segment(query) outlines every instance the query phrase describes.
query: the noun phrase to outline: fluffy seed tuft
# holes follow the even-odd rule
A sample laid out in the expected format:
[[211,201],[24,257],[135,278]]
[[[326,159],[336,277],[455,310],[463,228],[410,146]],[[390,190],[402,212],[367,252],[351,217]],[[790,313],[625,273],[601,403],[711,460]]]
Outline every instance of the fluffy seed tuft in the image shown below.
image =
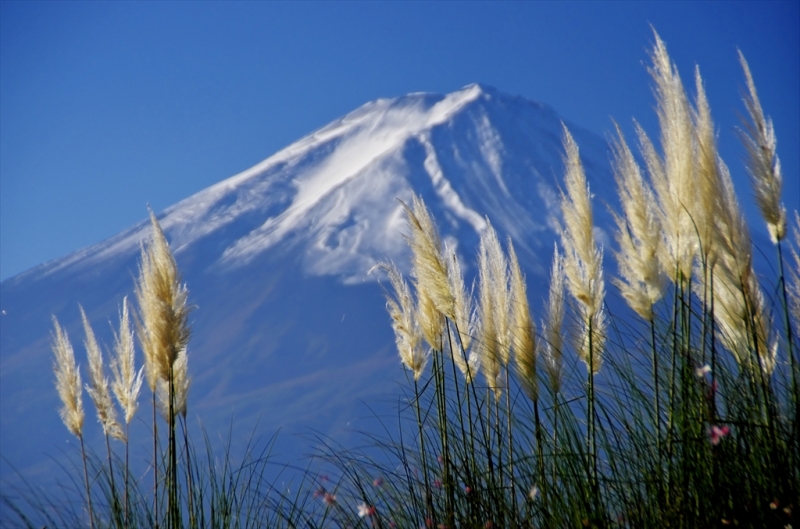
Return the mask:
[[56,387],[63,406],[58,410],[62,420],[69,431],[78,438],[82,438],[82,429],[84,418],[84,413],[82,403],[82,389],[80,371],[75,361],[74,352],[66,331],[63,330],[55,316],[53,316],[54,333],[52,341],[52,349],[55,355],[54,368],[54,373],[56,377]]
[[96,408],[98,420],[102,426],[104,434],[118,440],[125,441],[125,435],[116,417],[116,413],[109,389],[108,380],[105,375],[103,365],[102,353],[84,310],[80,307],[81,316],[86,337],[84,344],[87,351],[89,365],[90,383],[86,388]]

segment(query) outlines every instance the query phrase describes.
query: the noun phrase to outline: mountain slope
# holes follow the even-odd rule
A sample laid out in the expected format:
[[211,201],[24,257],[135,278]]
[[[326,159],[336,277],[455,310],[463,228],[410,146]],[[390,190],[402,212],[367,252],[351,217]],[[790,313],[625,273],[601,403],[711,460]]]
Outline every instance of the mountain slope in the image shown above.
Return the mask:
[[[414,192],[421,195],[438,222],[443,238],[457,245],[469,278],[473,275],[476,244],[487,217],[503,237],[511,236],[527,273],[532,307],[541,298],[556,232],[558,186],[563,172],[560,117],[551,108],[475,84],[448,95],[416,94],[371,102],[286,148],[252,168],[185,199],[158,215],[195,304],[189,368],[193,378],[188,410],[214,437],[232,424],[236,432],[283,430],[277,450],[289,457],[309,450],[291,434],[312,429],[344,439],[368,412],[365,404],[392,411],[406,379],[397,359],[378,275],[367,273],[378,261],[391,260],[407,270],[408,253],[403,238],[406,228],[399,200],[408,201]],[[123,296],[132,296],[140,245],[150,232],[145,221],[108,240],[2,282],[2,335],[0,339],[0,446],[3,456],[30,477],[53,473],[47,455],[57,456],[69,434],[57,418],[57,396],[52,383],[50,342],[51,315],[56,315],[69,332],[81,363],[85,363],[77,303],[84,306],[101,341],[112,343],[109,319],[114,321]],[[601,190],[612,188],[605,141],[570,124],[592,182]],[[89,443],[99,440],[99,426],[87,419]],[[144,410],[134,424],[141,434],[148,428]],[[133,433],[132,438],[146,446],[146,436]]]

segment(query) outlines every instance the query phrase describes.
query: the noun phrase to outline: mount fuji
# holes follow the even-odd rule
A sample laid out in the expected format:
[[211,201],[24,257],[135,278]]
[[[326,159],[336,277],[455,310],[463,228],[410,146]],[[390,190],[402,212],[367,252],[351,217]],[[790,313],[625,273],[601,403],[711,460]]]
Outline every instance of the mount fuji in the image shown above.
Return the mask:
[[[375,408],[394,409],[406,379],[396,353],[380,275],[367,273],[379,261],[391,261],[408,271],[405,219],[400,201],[409,202],[414,192],[423,198],[437,222],[443,238],[456,246],[469,280],[474,277],[477,243],[488,218],[502,238],[511,237],[527,276],[531,305],[535,310],[544,295],[559,215],[559,183],[563,175],[562,120],[553,108],[476,84],[446,95],[420,93],[373,101],[303,138],[246,171],[222,181],[174,205],[157,215],[188,287],[190,302],[196,307],[191,316],[189,417],[213,438],[231,430],[236,438],[280,432],[273,455],[286,461],[312,449],[295,434],[313,431],[346,441]],[[59,419],[50,348],[53,314],[70,334],[80,364],[86,365],[78,304],[82,304],[101,342],[110,345],[123,297],[132,298],[141,245],[151,232],[145,219],[117,236],[6,280],[0,286],[2,313],[0,343],[0,445],[3,480],[19,474],[35,481],[50,481],[73,440]],[[613,202],[608,146],[603,139],[570,123],[594,192],[596,216],[603,218],[603,200]],[[148,448],[147,395],[143,393],[130,438]],[[101,446],[101,431],[87,402],[86,438],[89,445]]]

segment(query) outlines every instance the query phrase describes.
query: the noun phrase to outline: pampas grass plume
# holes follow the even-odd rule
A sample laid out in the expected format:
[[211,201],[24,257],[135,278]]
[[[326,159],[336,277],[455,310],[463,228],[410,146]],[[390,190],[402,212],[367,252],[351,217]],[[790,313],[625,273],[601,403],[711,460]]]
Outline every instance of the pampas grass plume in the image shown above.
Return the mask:
[[180,352],[186,349],[190,334],[188,319],[190,309],[187,303],[188,292],[185,286],[180,283],[180,275],[162,230],[154,214],[150,210],[150,217],[153,233],[151,243],[143,248],[139,276],[136,288],[136,295],[140,309],[141,324],[139,328],[139,336],[145,355],[147,379],[152,391],[156,391],[157,380],[169,380],[170,372]]
[[[561,209],[564,221],[561,238],[565,250],[564,269],[567,280],[567,286],[573,296],[579,303],[584,328],[578,344],[579,354],[587,366],[591,365],[593,372],[599,371],[606,324],[603,308],[605,290],[602,269],[602,252],[597,246],[594,240],[590,189],[580,159],[577,145],[564,125],[564,145],[566,153],[565,164],[567,168],[565,178],[566,193],[562,193]],[[592,359],[588,358],[591,349]]]
[[475,317],[472,305],[472,292],[467,292],[460,263],[454,247],[445,245],[445,254],[448,258],[448,274],[450,285],[454,298],[454,313],[455,317],[453,321],[457,328],[459,336],[459,343],[454,345],[457,350],[452,351],[454,362],[465,378],[467,383],[471,382],[479,367],[479,359],[475,348],[470,349],[475,323]]
[[536,329],[531,317],[525,281],[519,265],[518,259],[512,243],[509,238],[508,245],[510,272],[510,288],[512,309],[511,340],[514,353],[516,371],[522,386],[528,397],[533,401],[537,401],[539,393],[537,367]]
[[500,342],[498,333],[497,316],[499,309],[496,305],[495,287],[493,280],[490,252],[488,238],[494,230],[489,223],[486,232],[481,238],[479,248],[479,338],[481,366],[488,385],[499,398],[500,387],[497,382],[500,372]]
[[408,285],[393,263],[382,263],[377,266],[386,272],[395,293],[394,298],[387,295],[387,307],[392,321],[392,325],[395,335],[396,344],[401,361],[412,373],[415,380],[419,379],[424,370],[428,357],[422,346],[422,332],[416,316],[417,312],[412,294]]
[[745,74],[748,92],[743,98],[750,117],[750,124],[746,123],[744,131],[740,130],[739,135],[748,153],[747,166],[757,204],[767,224],[772,241],[776,244],[786,236],[786,212],[781,202],[782,180],[780,162],[776,152],[777,141],[771,119],[765,117],[748,64],[740,50],[739,59]]
[[656,43],[652,55],[653,67],[649,70],[656,84],[657,111],[661,134],[662,158],[661,160],[643,130],[636,126],[645,159],[658,200],[662,217],[666,253],[660,254],[665,261],[662,266],[670,275],[670,279],[687,281],[691,277],[693,261],[697,244],[696,229],[693,220],[695,208],[694,137],[690,106],[679,76],[667,52],[666,45],[654,31]]
[[123,411],[125,423],[129,425],[138,407],[137,399],[143,382],[143,367],[136,373],[134,358],[134,337],[131,329],[127,297],[123,298],[122,311],[120,315],[120,323],[119,334],[115,334],[115,342],[114,346],[115,356],[111,364],[113,379],[111,385],[112,390]]
[[791,282],[789,290],[790,300],[790,308],[792,316],[797,325],[800,325],[800,215],[796,210],[794,213],[795,220],[793,228],[793,233],[794,245],[791,249],[791,253],[794,261],[794,269],[790,271]]
[[[176,416],[179,414],[186,417],[187,412],[188,392],[190,385],[191,379],[188,374],[188,358],[187,351],[184,349],[179,352],[176,360],[173,366],[173,378],[174,390],[173,411]],[[157,391],[159,406],[162,414],[168,421],[169,411],[169,385],[167,381],[159,379]]]
[[81,316],[86,337],[84,344],[86,348],[88,357],[90,380],[87,390],[96,408],[98,420],[102,426],[104,434],[113,438],[124,441],[125,435],[116,417],[116,413],[109,389],[109,384],[104,372],[102,353],[84,310],[80,307]]
[[55,356],[54,367],[54,373],[56,377],[56,387],[63,406],[58,410],[62,420],[69,431],[78,438],[82,438],[82,429],[84,418],[84,413],[82,403],[82,389],[80,371],[75,361],[74,352],[66,331],[62,329],[57,319],[53,316],[54,333],[52,347]]
[[619,195],[622,205],[622,216],[612,212],[617,225],[617,242],[620,250],[616,253],[619,271],[621,277],[614,282],[629,305],[634,310],[644,319],[651,321],[653,317],[653,305],[663,296],[665,283],[664,276],[660,266],[659,254],[661,250],[661,226],[656,213],[657,209],[654,195],[645,181],[630,149],[627,144],[619,127],[617,126],[617,139],[612,145],[614,156],[614,171]]
[[[401,201],[402,205],[406,212],[411,233],[407,238],[408,243],[412,251],[413,274],[417,282],[418,297],[422,298],[422,292],[429,298],[432,307],[451,320],[455,320],[454,303],[454,297],[450,287],[447,264],[442,254],[441,242],[438,233],[429,213],[422,199],[414,194],[411,208]],[[435,319],[432,314],[425,314],[424,318],[431,321]],[[424,310],[429,310],[428,303],[424,303]]]
[[552,391],[556,392],[560,390],[563,371],[562,350],[563,346],[562,327],[565,313],[564,292],[564,281],[563,260],[555,244],[551,273],[546,318],[542,325],[542,332],[543,340],[537,341],[540,346],[546,370],[550,383]]

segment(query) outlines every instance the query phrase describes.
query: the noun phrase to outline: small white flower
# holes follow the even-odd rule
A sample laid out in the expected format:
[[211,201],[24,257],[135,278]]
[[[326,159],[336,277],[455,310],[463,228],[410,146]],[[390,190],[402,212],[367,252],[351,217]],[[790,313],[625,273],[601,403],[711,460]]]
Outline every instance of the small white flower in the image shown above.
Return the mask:
[[711,372],[711,370],[710,366],[706,364],[696,369],[696,374],[698,378],[702,378],[706,375]]
[[366,504],[367,503],[362,503],[358,505],[358,517],[363,518],[366,516],[372,516],[375,512],[375,508]]
[[530,489],[529,494],[529,498],[532,500],[536,500],[538,497],[540,492],[538,486],[535,485]]

